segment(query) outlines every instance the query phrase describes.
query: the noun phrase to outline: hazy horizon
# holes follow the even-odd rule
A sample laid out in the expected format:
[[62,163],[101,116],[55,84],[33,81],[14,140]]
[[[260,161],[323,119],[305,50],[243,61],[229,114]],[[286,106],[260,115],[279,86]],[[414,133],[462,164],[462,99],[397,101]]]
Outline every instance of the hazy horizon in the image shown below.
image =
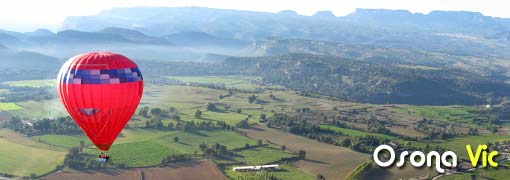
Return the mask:
[[[97,14],[103,11],[115,8],[138,7],[144,6],[151,7],[182,7],[193,6],[222,9],[243,10],[275,13],[284,10],[292,10],[301,15],[312,15],[318,11],[330,11],[337,16],[344,16],[353,12],[358,8],[371,9],[407,10],[413,13],[420,13],[427,14],[432,11],[438,10],[443,11],[466,11],[479,12],[487,16],[499,17],[506,18],[510,17],[510,12],[505,9],[505,6],[501,6],[502,1],[483,1],[479,0],[467,2],[460,0],[451,0],[447,1],[435,0],[427,1],[389,0],[377,1],[371,0],[349,1],[330,1],[326,0],[312,1],[302,1],[298,4],[290,0],[283,0],[275,2],[269,1],[240,1],[222,0],[213,2],[200,0],[196,1],[185,1],[181,0],[169,2],[163,0],[149,1],[129,0],[123,1],[115,0],[69,1],[51,0],[42,2],[25,0],[20,0],[2,4],[0,8],[0,29],[6,30],[26,32],[35,30],[39,28],[45,28],[55,31],[59,30],[61,24],[66,17],[73,16],[84,16]],[[54,5],[59,3],[59,7]]]

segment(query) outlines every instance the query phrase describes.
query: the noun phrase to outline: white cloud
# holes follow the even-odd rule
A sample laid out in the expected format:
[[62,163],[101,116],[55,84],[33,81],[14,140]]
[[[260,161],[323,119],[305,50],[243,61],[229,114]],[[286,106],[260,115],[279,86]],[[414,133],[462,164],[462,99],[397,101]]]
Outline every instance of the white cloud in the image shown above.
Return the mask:
[[507,10],[505,1],[501,0],[207,0],[102,0],[11,0],[0,2],[0,29],[5,28],[29,30],[39,26],[56,28],[67,16],[93,15],[101,11],[117,7],[152,6],[169,6],[173,7],[184,6],[197,6],[217,8],[277,12],[283,10],[294,10],[300,14],[309,15],[321,10],[329,10],[333,11],[335,15],[340,16],[350,13],[356,8],[406,9],[415,12],[427,13],[433,10],[453,10],[476,11],[481,12],[487,15],[501,17],[510,17],[510,11]]

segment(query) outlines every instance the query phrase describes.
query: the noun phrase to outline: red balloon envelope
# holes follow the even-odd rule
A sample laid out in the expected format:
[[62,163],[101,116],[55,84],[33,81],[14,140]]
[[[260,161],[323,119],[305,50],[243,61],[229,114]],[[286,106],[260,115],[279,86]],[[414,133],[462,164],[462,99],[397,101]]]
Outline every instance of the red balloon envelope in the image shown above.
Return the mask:
[[107,52],[92,52],[78,55],[68,60],[62,67],[58,76],[58,91],[62,102],[70,115],[78,125],[86,134],[89,138],[100,150],[107,151],[126,124],[134,113],[141,99],[143,91],[143,78],[141,73],[136,64],[125,56],[118,54]]

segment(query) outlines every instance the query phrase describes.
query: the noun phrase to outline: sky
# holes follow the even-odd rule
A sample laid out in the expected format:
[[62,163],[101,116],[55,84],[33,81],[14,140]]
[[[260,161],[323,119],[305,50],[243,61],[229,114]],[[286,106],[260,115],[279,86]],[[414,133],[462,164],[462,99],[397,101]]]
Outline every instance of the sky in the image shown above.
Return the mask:
[[510,12],[508,9],[508,1],[500,0],[207,0],[100,0],[2,0],[0,3],[0,29],[25,32],[34,30],[38,28],[47,28],[54,31],[58,30],[65,18],[69,16],[80,16],[93,15],[105,10],[118,7],[157,6],[179,7],[188,6],[196,6],[226,9],[249,10],[267,12],[278,12],[282,10],[293,10],[302,15],[311,15],[318,11],[330,10],[337,16],[343,16],[353,12],[356,8],[385,9],[401,9],[408,10],[412,12],[427,13],[434,10],[473,11],[479,12],[489,16],[510,18]]

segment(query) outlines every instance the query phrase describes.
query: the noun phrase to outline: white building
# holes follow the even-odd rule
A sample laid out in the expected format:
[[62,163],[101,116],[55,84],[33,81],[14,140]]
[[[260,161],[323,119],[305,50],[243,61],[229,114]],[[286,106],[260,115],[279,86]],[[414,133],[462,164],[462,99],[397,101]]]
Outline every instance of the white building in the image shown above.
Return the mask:
[[243,172],[252,171],[269,170],[278,169],[279,165],[277,164],[273,164],[271,165],[250,166],[247,166],[233,167],[232,171],[233,170],[235,172]]

